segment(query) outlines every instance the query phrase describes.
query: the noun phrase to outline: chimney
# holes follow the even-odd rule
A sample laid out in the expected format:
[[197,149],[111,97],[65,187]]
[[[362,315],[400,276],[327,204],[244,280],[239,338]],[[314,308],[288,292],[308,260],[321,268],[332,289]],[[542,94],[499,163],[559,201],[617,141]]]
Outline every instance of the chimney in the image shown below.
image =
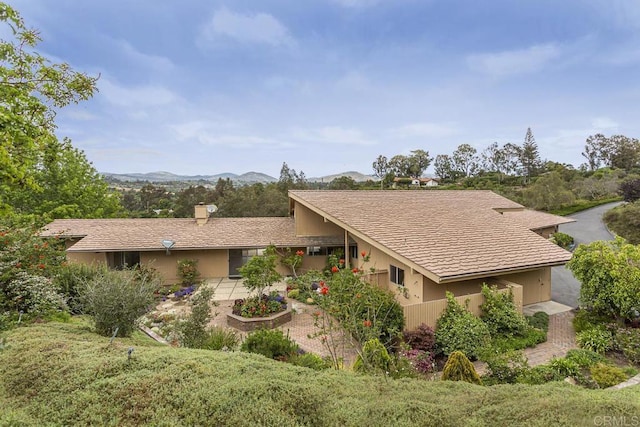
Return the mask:
[[202,202],[199,203],[199,204],[195,206],[195,217],[196,221],[199,226],[202,226],[207,223],[209,215],[207,208],[207,206]]

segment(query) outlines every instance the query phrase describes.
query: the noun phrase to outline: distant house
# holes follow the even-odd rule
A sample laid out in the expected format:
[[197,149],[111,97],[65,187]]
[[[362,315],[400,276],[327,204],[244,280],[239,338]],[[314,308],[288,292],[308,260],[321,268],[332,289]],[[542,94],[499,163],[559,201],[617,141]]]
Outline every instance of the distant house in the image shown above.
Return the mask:
[[[369,283],[392,291],[405,310],[406,326],[412,328],[423,322],[433,325],[444,305],[445,292],[449,291],[462,299],[471,299],[470,308],[476,311],[481,302],[480,285],[488,282],[513,293],[519,305],[546,301],[551,299],[551,267],[566,264],[572,254],[545,239],[562,223],[572,221],[558,216],[527,210],[522,206],[490,191],[443,191],[289,191],[290,218],[209,218],[205,206],[196,206],[194,219],[80,219],[56,220],[47,226],[44,234],[68,237],[68,259],[77,262],[103,262],[114,268],[137,263],[151,265],[160,271],[167,281],[176,281],[177,260],[185,258],[199,259],[198,267],[203,278],[235,276],[239,266],[271,244],[282,249],[303,250],[305,255],[302,269],[320,269],[325,265],[327,256],[341,250],[350,267],[362,268]],[[365,251],[368,262],[360,254]]]
[[398,177],[394,177],[393,182],[393,188],[397,188],[399,185],[403,185],[407,187],[433,187],[438,186],[440,180],[433,178],[416,178]]

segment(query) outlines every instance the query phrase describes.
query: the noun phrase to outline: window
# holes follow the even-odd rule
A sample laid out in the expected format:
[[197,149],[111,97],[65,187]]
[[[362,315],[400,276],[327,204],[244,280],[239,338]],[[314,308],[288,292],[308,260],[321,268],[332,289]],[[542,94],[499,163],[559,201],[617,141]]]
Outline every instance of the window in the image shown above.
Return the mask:
[[357,259],[358,257],[358,246],[356,245],[351,245],[349,246],[349,250],[350,258],[353,259]]
[[265,249],[242,249],[242,265],[246,264],[252,257],[265,254],[264,253]]
[[315,246],[311,247],[307,247],[307,255],[312,256],[318,256],[322,255],[322,248],[319,246]]
[[108,254],[108,266],[113,269],[121,270],[127,267],[132,267],[136,266],[140,264],[140,252],[113,252]]
[[390,266],[389,272],[390,276],[390,282],[394,283],[401,286],[404,286],[404,270],[395,266],[391,265]]

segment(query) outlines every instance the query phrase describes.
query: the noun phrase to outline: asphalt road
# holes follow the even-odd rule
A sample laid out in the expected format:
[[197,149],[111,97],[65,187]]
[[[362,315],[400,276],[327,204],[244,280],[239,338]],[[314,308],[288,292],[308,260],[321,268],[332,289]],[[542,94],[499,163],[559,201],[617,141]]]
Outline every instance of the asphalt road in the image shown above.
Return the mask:
[[[577,222],[559,225],[559,231],[573,236],[576,244],[587,243],[598,240],[611,240],[613,237],[602,221],[602,217],[604,213],[621,202],[616,202],[603,205],[571,215],[569,218],[573,218]],[[571,272],[563,266],[552,267],[552,300],[573,307],[577,307],[580,290],[580,283],[576,280]]]

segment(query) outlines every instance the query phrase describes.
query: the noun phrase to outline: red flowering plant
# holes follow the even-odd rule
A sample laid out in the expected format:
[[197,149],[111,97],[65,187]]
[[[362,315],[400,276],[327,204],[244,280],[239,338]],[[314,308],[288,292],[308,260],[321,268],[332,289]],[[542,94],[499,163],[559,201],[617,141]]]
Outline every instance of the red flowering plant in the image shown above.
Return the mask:
[[290,247],[285,250],[276,252],[280,257],[281,264],[291,269],[291,274],[294,279],[298,277],[298,269],[302,264],[305,255],[305,251],[300,249],[293,251]]
[[318,304],[321,309],[314,317],[316,332],[310,336],[322,338],[321,342],[330,355],[334,368],[338,368],[342,365],[340,356],[346,347],[352,347],[360,352],[362,343],[372,339],[378,339],[391,350],[404,326],[404,320],[402,308],[395,299],[394,295],[366,282],[361,269],[356,268],[352,270],[339,269],[328,274],[324,284],[320,289]]

